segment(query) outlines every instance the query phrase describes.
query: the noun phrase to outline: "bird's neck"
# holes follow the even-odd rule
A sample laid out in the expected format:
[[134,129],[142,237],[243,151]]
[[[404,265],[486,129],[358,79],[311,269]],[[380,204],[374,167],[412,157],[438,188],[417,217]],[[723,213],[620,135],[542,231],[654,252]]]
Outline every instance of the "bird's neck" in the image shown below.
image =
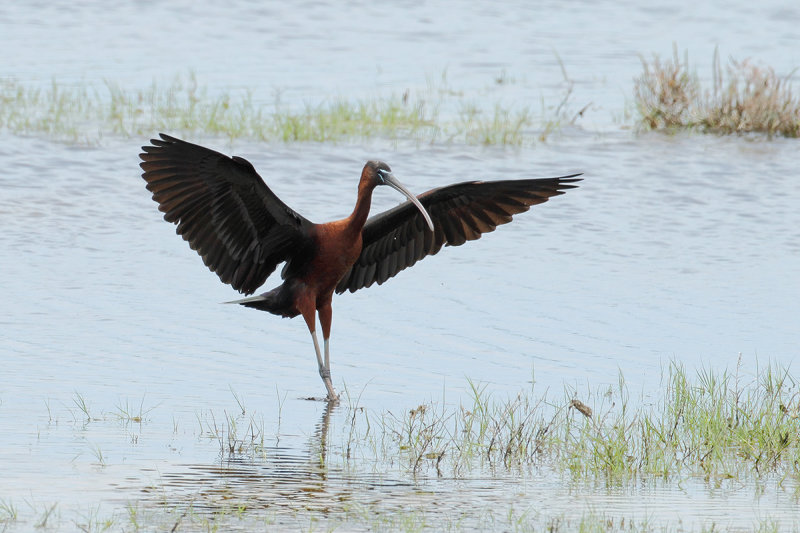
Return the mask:
[[347,226],[355,234],[360,234],[369,215],[371,204],[371,197],[374,188],[368,187],[359,187],[358,198],[354,210],[348,218]]

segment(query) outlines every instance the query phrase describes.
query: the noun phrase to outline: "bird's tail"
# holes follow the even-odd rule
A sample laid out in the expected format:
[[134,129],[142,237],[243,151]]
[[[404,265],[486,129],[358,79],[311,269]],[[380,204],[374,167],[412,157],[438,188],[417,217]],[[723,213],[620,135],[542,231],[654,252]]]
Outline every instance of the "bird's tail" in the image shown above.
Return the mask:
[[222,302],[226,304],[238,304],[264,311],[284,317],[293,317],[298,315],[299,313],[294,307],[290,291],[286,289],[285,284],[262,294],[232,301]]

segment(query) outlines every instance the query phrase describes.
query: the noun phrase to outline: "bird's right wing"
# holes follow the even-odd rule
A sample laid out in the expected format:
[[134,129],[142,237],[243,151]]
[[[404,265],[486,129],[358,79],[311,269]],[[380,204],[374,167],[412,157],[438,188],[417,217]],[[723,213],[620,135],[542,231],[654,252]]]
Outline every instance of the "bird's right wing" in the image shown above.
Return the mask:
[[456,184],[431,190],[417,197],[429,213],[434,223],[434,232],[430,231],[418,209],[409,201],[369,219],[362,230],[363,244],[360,256],[337,286],[336,293],[353,292],[376,283],[380,284],[426,256],[437,254],[443,245],[458,246],[468,241],[478,239],[484,233],[493,231],[497,226],[510,222],[513,215],[529,210],[530,206],[542,203],[552,196],[563,194],[568,189],[575,188],[580,173],[556,178],[480,182],[476,181]]
[[309,231],[313,224],[286,205],[270,190],[248,161],[239,157],[229,157],[215,151],[162,134],[160,139],[151,139],[152,146],[142,146],[141,160],[142,176],[167,221],[177,224],[177,231],[203,259],[204,263],[225,282],[244,294],[250,294],[263,284],[279,263],[289,260],[310,245]]

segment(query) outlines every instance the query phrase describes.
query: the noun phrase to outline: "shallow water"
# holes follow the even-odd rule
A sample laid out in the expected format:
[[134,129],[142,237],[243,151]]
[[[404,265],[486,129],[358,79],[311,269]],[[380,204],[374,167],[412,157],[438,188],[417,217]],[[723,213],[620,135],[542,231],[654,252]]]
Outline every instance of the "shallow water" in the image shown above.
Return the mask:
[[[559,98],[565,87],[554,49],[575,82],[574,103],[594,103],[582,121],[543,144],[523,149],[382,142],[283,145],[192,139],[249,158],[281,199],[315,222],[342,217],[352,209],[358,172],[366,158],[383,158],[413,192],[459,180],[586,173],[581,187],[536,208],[478,242],[441,252],[387,283],[334,300],[333,381],[372,412],[403,411],[427,400],[469,401],[469,377],[501,397],[529,389],[592,388],[616,382],[620,370],[632,391],[653,391],[670,359],[692,368],[734,368],[740,353],[745,374],[772,360],[789,366],[797,354],[800,289],[800,190],[796,178],[797,141],[689,136],[634,135],[618,125],[640,64],[637,54],[668,53],[674,40],[704,66],[717,44],[723,55],[755,56],[785,73],[798,64],[798,10],[780,5],[699,5],[650,7],[582,4],[493,9],[432,3],[424,6],[353,4],[343,13],[334,3],[314,2],[295,8],[231,2],[224,9],[172,2],[155,4],[1,7],[0,35],[19,52],[5,58],[2,75],[39,83],[101,79],[138,87],[194,69],[200,82],[221,90],[256,87],[256,97],[270,101],[277,89],[287,102],[319,101],[332,94],[375,95],[422,88],[446,69],[448,85],[477,98],[512,102]],[[318,427],[324,406],[301,398],[322,393],[307,332],[303,323],[219,304],[238,295],[219,281],[161,218],[138,176],[138,149],[147,139],[106,138],[98,148],[81,148],[0,133],[0,262],[4,275],[0,316],[0,498],[20,507],[20,531],[32,526],[53,502],[59,510],[51,525],[68,530],[91,515],[125,514],[125,506],[164,502],[217,508],[214,486],[252,501],[279,523],[307,520],[301,510],[331,501],[376,502],[387,512],[419,508],[433,525],[464,518],[466,525],[485,518],[486,509],[534,509],[541,521],[598,508],[612,515],[668,521],[677,506],[689,527],[710,522],[743,528],[766,516],[797,526],[796,497],[777,489],[758,497],[751,486],[713,491],[703,484],[615,489],[576,486],[553,474],[479,475],[462,480],[416,479],[392,465],[344,466],[334,445],[321,468]],[[235,396],[262,423],[271,445],[264,457],[245,464],[221,463],[218,439],[209,437],[207,425],[241,409]],[[401,201],[394,191],[378,190],[373,212]],[[347,427],[345,408],[333,412],[333,427]],[[90,421],[75,403],[81,397],[87,402]],[[514,83],[494,83],[505,70]],[[144,422],[125,420],[142,409]]]

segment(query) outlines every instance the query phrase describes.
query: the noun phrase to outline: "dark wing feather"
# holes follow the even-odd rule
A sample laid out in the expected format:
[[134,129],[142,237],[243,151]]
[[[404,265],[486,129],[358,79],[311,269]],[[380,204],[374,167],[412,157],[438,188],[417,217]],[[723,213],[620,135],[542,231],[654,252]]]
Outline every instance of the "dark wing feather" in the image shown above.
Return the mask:
[[203,259],[205,264],[226,283],[243,293],[250,294],[263,284],[279,263],[288,260],[310,245],[309,230],[313,224],[283,203],[267,186],[248,161],[239,157],[229,157],[209,149],[161,134],[161,139],[151,139],[152,146],[144,146],[140,165],[144,172],[142,176],[167,221],[177,224],[177,231]]
[[360,256],[335,289],[337,293],[352,292],[376,283],[381,284],[426,256],[437,254],[443,245],[458,246],[494,230],[497,226],[510,222],[513,216],[577,186],[572,184],[580,174],[555,178],[482,182],[478,181],[461,183],[431,190],[418,196],[419,201],[428,211],[434,223],[434,232],[430,231],[418,209],[408,201],[369,219],[363,229],[363,246]]

